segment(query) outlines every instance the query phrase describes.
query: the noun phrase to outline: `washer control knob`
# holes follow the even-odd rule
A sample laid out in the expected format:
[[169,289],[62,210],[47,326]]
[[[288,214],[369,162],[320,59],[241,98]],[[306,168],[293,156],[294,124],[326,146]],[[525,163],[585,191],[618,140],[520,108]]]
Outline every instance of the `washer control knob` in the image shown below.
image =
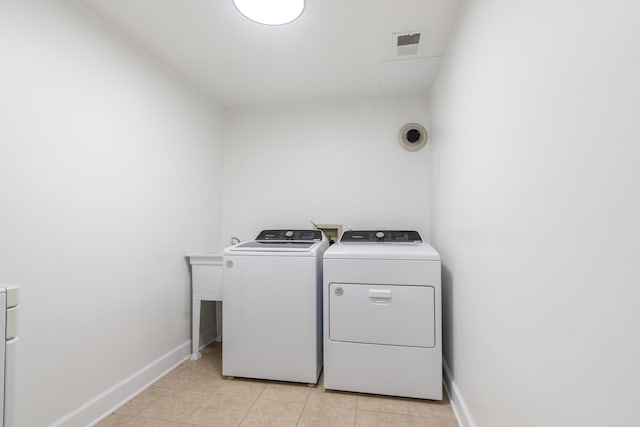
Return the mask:
[[384,232],[380,231],[379,230],[376,234],[376,238],[381,239],[383,239],[385,235]]
[[285,234],[286,237],[289,238],[293,237],[293,234],[295,234],[291,231],[287,231]]

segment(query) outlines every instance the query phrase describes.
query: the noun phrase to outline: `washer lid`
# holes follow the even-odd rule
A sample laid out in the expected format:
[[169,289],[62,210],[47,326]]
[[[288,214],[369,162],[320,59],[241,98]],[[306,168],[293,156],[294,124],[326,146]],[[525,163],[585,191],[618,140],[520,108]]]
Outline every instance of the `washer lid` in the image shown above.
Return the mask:
[[239,244],[231,248],[238,251],[249,250],[253,251],[256,250],[260,251],[264,250],[271,251],[307,251],[318,242],[283,241],[259,241],[250,241]]
[[312,254],[328,246],[328,242],[320,230],[305,230],[284,229],[280,230],[262,230],[255,240],[245,242],[226,248],[224,252],[240,254],[277,252],[302,253],[307,253]]

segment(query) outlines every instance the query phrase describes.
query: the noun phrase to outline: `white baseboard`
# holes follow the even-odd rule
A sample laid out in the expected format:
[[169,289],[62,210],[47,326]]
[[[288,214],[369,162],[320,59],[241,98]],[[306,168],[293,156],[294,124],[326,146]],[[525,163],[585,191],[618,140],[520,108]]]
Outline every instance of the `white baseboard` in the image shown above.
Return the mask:
[[472,418],[468,408],[456,383],[448,366],[447,362],[443,358],[444,378],[444,383],[445,389],[449,397],[453,411],[460,427],[476,427],[476,425]]
[[168,372],[188,358],[190,354],[191,342],[190,340],[181,344],[126,378],[53,423],[51,427],[63,426],[68,427],[83,427],[93,425],[109,415],[116,409],[141,392]]

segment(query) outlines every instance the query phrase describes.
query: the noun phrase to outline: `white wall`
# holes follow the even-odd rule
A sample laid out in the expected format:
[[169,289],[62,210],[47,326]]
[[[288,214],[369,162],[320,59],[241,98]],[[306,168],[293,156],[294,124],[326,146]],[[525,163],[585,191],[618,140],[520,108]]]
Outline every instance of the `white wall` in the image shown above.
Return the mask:
[[616,426],[637,424],[640,347],[640,264],[636,258],[640,252],[640,143],[640,48],[640,3],[633,1],[608,2],[470,0],[437,81],[432,102],[432,135],[440,170],[433,184],[433,238],[444,262],[445,355],[460,393],[476,425],[489,427],[512,426]]
[[223,237],[226,243],[232,235],[244,240],[253,239],[261,229],[290,227],[311,228],[310,220],[319,223],[336,223],[358,227],[392,226],[416,228],[429,238],[429,148],[414,152],[405,151],[398,142],[400,127],[409,122],[418,122],[428,127],[427,101],[424,97],[405,96],[346,100],[311,104],[290,104],[237,108],[228,111],[225,121],[223,215]]
[[[168,352],[184,344],[185,356],[190,333],[190,283],[184,252],[220,242],[220,113],[218,108],[176,80],[100,29],[100,24],[57,2],[2,1],[0,11],[0,281],[22,285],[19,405],[20,426],[47,426]],[[78,425],[78,421],[69,420],[65,425]]]

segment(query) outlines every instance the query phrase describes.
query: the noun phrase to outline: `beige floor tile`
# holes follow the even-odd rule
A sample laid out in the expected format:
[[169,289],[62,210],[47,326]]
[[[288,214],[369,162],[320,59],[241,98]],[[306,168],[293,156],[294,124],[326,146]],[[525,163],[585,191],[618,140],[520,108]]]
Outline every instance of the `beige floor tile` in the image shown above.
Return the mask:
[[199,359],[201,360],[195,361],[189,360],[184,362],[165,375],[159,380],[170,386],[172,382],[194,375],[200,375],[204,376],[208,375],[216,377],[221,377],[221,368],[217,364],[217,363],[211,360]]
[[242,422],[240,426],[295,426],[300,416],[304,405],[302,403],[278,401],[263,399],[259,399],[253,406]]
[[222,393],[216,393],[201,406],[207,408],[230,407],[249,410],[257,399],[257,395],[245,394],[240,394],[230,395]]
[[121,427],[128,426],[128,424],[134,417],[129,415],[121,414],[114,413],[104,419],[96,424],[95,423],[95,427]]
[[175,395],[182,394],[183,392],[176,390],[168,388],[160,387],[154,384],[142,392],[139,396],[144,396],[142,395],[150,396],[155,398],[164,397],[172,397]]
[[230,395],[222,393],[217,393],[202,405],[187,422],[199,425],[229,426],[234,425],[238,425],[251,408],[258,398],[258,395],[249,393]]
[[357,410],[355,426],[360,427],[389,427],[410,426],[411,421],[411,417],[408,415],[366,411]]
[[140,413],[140,416],[158,419],[181,422],[185,422],[197,409],[201,407],[205,400],[196,400],[178,399],[167,397],[160,397]]
[[164,398],[176,400],[181,401],[190,401],[202,403],[206,401],[212,396],[211,393],[201,392],[186,390],[182,390],[170,389],[159,387],[152,386],[148,390],[148,392],[160,398]]
[[409,403],[406,399],[391,397],[369,396],[363,396],[361,395],[357,397],[357,410],[363,410],[410,415]]
[[222,349],[219,349],[211,353],[202,353],[203,355],[203,359],[208,360],[218,361],[221,362],[222,360]]
[[154,419],[137,416],[132,419],[130,423],[127,427],[178,427],[183,424],[179,422],[170,421],[166,420]]
[[179,381],[184,378],[185,374],[182,370],[177,372],[175,370],[168,373],[164,376],[154,383],[155,386],[165,388],[175,388]]
[[222,377],[220,368],[213,363],[201,359],[197,361],[187,361],[177,367],[169,373],[174,375],[178,381],[182,379],[196,375],[197,376],[204,376],[221,379]]
[[352,393],[347,393],[323,390],[321,389],[316,389],[311,392],[307,401],[307,405],[330,407],[336,407],[350,409],[355,409],[357,402],[357,395]]
[[189,374],[195,369],[200,366],[200,365],[199,361],[197,361],[187,360],[179,365],[173,369],[170,373],[183,374]]
[[193,363],[192,366],[194,368],[206,368],[210,369],[221,370],[222,364],[222,360],[220,356],[215,355],[212,357],[204,357]]
[[299,385],[281,384],[269,384],[263,392],[261,398],[273,400],[286,401],[291,402],[304,403],[306,402],[310,392],[310,388],[304,384]]
[[458,427],[458,422],[454,419],[432,418],[417,417],[411,416],[411,426],[414,427]]
[[194,412],[192,416],[186,421],[190,424],[205,426],[238,426],[248,412],[249,408],[242,408],[231,406],[220,405],[215,407],[202,407]]
[[201,392],[211,394],[215,393],[222,385],[224,381],[220,378],[198,375],[192,375],[181,379],[174,387],[175,389],[188,391]]
[[180,422],[174,422],[166,420],[148,418],[136,416],[132,416],[120,414],[113,414],[106,418],[101,422],[96,425],[96,427],[178,427],[182,425]]
[[99,427],[119,427],[236,426],[302,426],[367,426],[458,427],[447,396],[441,401],[426,401],[325,390],[322,375],[316,388],[301,385],[242,379],[223,379],[221,373],[221,350],[219,345],[206,348],[202,353],[203,357],[196,361],[186,361],[99,423]]
[[307,404],[304,408],[297,427],[347,427],[354,426],[356,411],[354,407],[350,409],[337,407],[315,406]]
[[247,381],[243,380],[237,380],[225,380],[214,394],[214,395],[243,396],[247,396],[257,398],[260,396],[267,386],[267,383]]
[[223,379],[221,366],[217,366],[214,364],[201,364],[192,368],[191,368],[194,373],[205,376],[209,376],[222,379]]
[[157,399],[157,397],[149,393],[142,392],[137,396],[130,400],[125,404],[116,410],[115,412],[119,414],[132,415],[137,415],[143,410],[147,408],[151,403]]
[[456,419],[450,404],[440,401],[422,401],[412,400],[408,402],[410,413],[413,416],[427,418],[441,418],[447,420]]

